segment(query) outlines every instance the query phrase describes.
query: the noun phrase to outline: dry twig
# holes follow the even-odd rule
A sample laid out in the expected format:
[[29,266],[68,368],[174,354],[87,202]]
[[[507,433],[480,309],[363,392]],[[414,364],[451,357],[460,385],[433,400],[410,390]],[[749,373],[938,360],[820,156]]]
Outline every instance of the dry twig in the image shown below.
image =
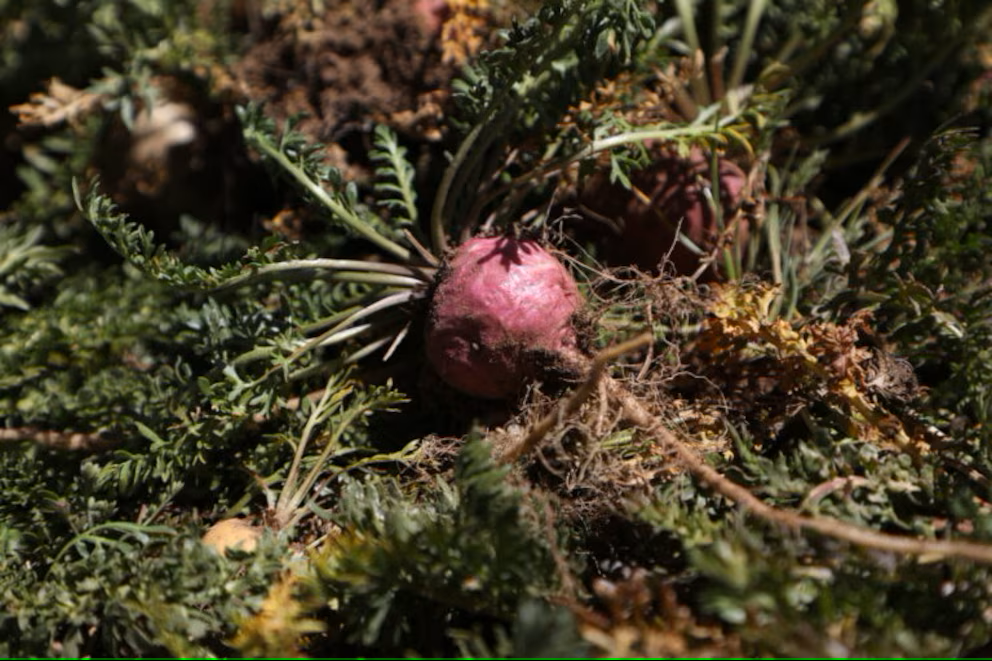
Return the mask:
[[884,533],[829,517],[815,516],[778,508],[764,502],[745,487],[734,482],[709,465],[690,443],[662,425],[648,408],[621,383],[605,375],[606,368],[621,355],[641,347],[651,341],[651,333],[645,333],[601,352],[593,360],[584,359],[588,366],[584,382],[552,412],[534,424],[525,438],[503,454],[502,461],[514,461],[534,451],[546,435],[558,424],[569,416],[575,414],[602,382],[610,398],[618,403],[626,421],[654,437],[664,451],[673,454],[695,478],[715,491],[751,513],[766,521],[796,530],[810,530],[866,548],[915,556],[926,559],[959,558],[992,565],[992,545],[965,541],[923,539]]
[[18,442],[29,441],[55,449],[78,451],[98,451],[108,449],[117,444],[117,440],[99,432],[95,433],[49,430],[32,427],[0,428],[0,442]]

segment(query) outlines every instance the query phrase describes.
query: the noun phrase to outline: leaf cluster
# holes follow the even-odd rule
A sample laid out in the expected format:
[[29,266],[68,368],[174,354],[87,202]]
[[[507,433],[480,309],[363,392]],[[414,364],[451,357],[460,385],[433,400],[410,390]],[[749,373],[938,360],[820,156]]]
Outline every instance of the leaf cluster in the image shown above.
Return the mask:
[[507,468],[493,463],[488,445],[477,438],[468,440],[458,453],[452,484],[438,479],[412,495],[395,480],[378,479],[352,480],[346,484],[332,520],[341,528],[315,558],[316,579],[339,623],[338,637],[363,649],[401,650],[415,644],[424,652],[451,653],[459,628],[486,623],[476,635],[491,635],[497,626],[508,628],[525,598],[545,596],[556,588],[556,571],[552,555],[558,544],[555,533],[543,529],[547,523],[530,496],[507,482]]
[[[252,247],[201,218],[183,220],[173,250],[91,185],[73,190],[78,207],[125,263],[61,248],[87,232],[68,220],[69,180],[84,181],[99,117],[56,138],[22,170],[29,189],[0,235],[0,650],[14,656],[200,655],[314,653],[516,656],[587,653],[801,655],[959,654],[991,636],[988,567],[969,562],[857,547],[815,530],[768,525],[692,477],[646,429],[616,424],[609,406],[582,406],[523,469],[497,464],[490,448],[501,436],[480,430],[455,439],[421,438],[392,453],[369,422],[401,407],[399,427],[413,421],[435,391],[363,384],[335,348],[392,351],[411,326],[408,306],[425,296],[447,239],[502,224],[527,229],[517,210],[547,207],[545,180],[606,151],[615,181],[645,163],[648,138],[681,148],[699,141],[748,154],[768,206],[753,207],[775,285],[700,289],[690,281],[603,279],[599,343],[623,340],[633,324],[651,325],[661,340],[625,367],[639,396],[725,475],[770,506],[896,535],[933,540],[992,539],[990,420],[992,371],[989,245],[991,142],[958,132],[938,135],[903,182],[858,182],[866,192],[889,186],[874,207],[862,195],[831,216],[812,192],[851,121],[911,80],[883,75],[910,63],[912,79],[944,45],[908,29],[932,18],[955,49],[981,8],[967,1],[942,14],[934,3],[866,3],[556,1],[503,30],[499,45],[471,61],[456,90],[453,127],[464,141],[451,155],[430,221],[433,254],[419,246],[418,200],[429,199],[399,137],[382,126],[369,138],[376,182],[367,189],[346,179],[291,122],[280,132],[257,105],[240,109],[244,139],[279,176],[288,179],[336,231],[294,243],[271,237]],[[192,3],[132,2],[41,2],[15,12],[61,39],[63,16],[93,23],[82,43],[116,66],[93,85],[128,122],[156,72],[216,65],[219,43],[196,31]],[[791,68],[776,90],[762,89],[701,106],[695,119],[650,113],[659,69],[687,65],[686,40],[669,38],[692,9],[703,23],[714,6],[706,54],[727,42],[757,83],[777,74],[772,50],[798,35],[815,42],[822,60],[785,59]],[[221,556],[197,539],[204,524],[237,514],[268,525],[257,551]],[[905,355],[928,390],[917,398],[885,396],[869,371],[872,356]],[[511,438],[554,405],[536,391],[504,435]],[[17,49],[3,43],[0,82],[28,75]],[[736,40],[755,7],[766,7],[751,56]],[[789,243],[814,211],[815,248],[806,256]],[[350,258],[372,246],[394,262]],[[816,100],[819,115],[787,126]],[[812,144],[788,135],[812,125]],[[841,95],[852,80],[865,95]]]
[[913,361],[929,386],[936,415],[964,416],[957,422],[985,440],[992,409],[986,392],[992,370],[988,350],[992,297],[988,282],[992,274],[987,256],[990,245],[989,220],[992,215],[992,202],[986,184],[992,163],[988,140],[976,141],[966,133],[952,132],[936,136],[922,153],[902,186],[901,196],[895,205],[878,216],[890,235],[883,251],[857,254],[846,268],[849,288],[836,296],[832,305],[839,310],[850,310],[853,304],[873,309],[880,329],[899,350]]
[[[857,551],[824,537],[794,536],[774,527],[756,526],[741,513],[729,512],[684,477],[664,486],[646,502],[633,506],[637,515],[659,530],[678,537],[689,568],[679,576],[701,611],[734,626],[748,655],[772,654],[869,655],[885,653],[954,655],[986,641],[990,625],[980,614],[987,604],[988,569],[965,564],[917,562],[882,552]],[[795,451],[773,458],[759,456],[739,446],[739,459],[728,472],[767,500],[881,527],[912,529],[918,534],[934,534],[932,515],[948,497],[944,478],[874,446],[851,440],[822,439],[820,443],[801,444]],[[974,491],[951,500],[962,503],[974,497]],[[979,525],[988,527],[990,513],[984,512]],[[664,632],[665,622],[654,625]]]
[[0,579],[0,591],[6,604],[0,623],[3,639],[0,648],[6,655],[78,658],[85,655],[142,656],[146,655],[207,656],[226,654],[222,639],[233,632],[233,622],[259,606],[268,586],[281,569],[284,550],[271,539],[259,553],[242,563],[230,562],[200,543],[194,531],[163,525],[144,525],[121,521],[94,527],[67,540],[59,555],[42,564],[26,545],[7,543]]

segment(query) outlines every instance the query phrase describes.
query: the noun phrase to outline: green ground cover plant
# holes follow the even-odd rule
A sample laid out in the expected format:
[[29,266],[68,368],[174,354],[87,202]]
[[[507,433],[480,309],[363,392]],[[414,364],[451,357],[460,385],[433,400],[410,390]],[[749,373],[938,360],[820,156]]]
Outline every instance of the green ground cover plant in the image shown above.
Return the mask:
[[[0,2],[0,136],[0,653],[12,656],[461,656],[963,656],[984,654],[992,637],[992,70],[992,13],[985,2],[729,0],[183,1],[119,0]],[[546,295],[541,328],[522,323]],[[547,290],[532,266],[554,276]]]

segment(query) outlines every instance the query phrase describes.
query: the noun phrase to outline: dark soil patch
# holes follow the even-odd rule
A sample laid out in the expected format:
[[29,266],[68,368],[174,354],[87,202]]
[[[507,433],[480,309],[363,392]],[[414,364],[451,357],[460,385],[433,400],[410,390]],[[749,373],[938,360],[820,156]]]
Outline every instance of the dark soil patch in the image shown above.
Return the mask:
[[440,116],[436,91],[446,88],[454,68],[443,64],[437,40],[411,2],[404,0],[356,0],[345,3],[336,3],[324,13],[316,16],[298,2],[291,10],[264,21],[242,59],[234,67],[235,74],[251,99],[265,104],[267,114],[278,120],[305,113],[298,128],[316,141],[346,143],[354,133],[366,134],[372,122],[384,122],[415,137],[437,137],[436,121]]

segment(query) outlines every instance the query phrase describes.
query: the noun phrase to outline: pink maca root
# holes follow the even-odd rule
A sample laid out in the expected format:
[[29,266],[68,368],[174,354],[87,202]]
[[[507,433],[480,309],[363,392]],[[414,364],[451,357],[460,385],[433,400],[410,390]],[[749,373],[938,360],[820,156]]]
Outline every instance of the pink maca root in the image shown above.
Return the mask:
[[436,35],[440,31],[443,24],[451,12],[451,9],[446,0],[413,0],[412,3],[414,10],[420,18],[427,33],[431,35]]
[[[720,232],[715,214],[704,193],[704,188],[712,188],[709,156],[698,148],[693,148],[687,158],[663,149],[653,164],[630,175],[631,183],[642,195],[635,195],[618,184],[610,183],[605,174],[594,177],[582,193],[582,203],[597,214],[618,222],[623,227],[618,235],[606,240],[606,260],[613,265],[634,265],[647,272],[658,272],[667,257],[678,275],[691,275],[700,265],[701,257],[678,241],[678,232],[684,234],[697,246],[707,252],[717,246]],[[744,195],[747,176],[739,166],[725,158],[718,158],[718,169],[720,200],[725,220],[729,220],[740,207]],[[748,239],[747,223],[740,223],[735,240],[743,245]],[[719,271],[714,267],[704,274],[703,280],[719,279]]]
[[485,398],[506,398],[517,394],[529,379],[535,377],[532,351],[558,352],[576,347],[577,341],[571,319],[583,302],[574,279],[559,261],[534,241],[500,237],[472,239],[460,246],[443,271],[432,299],[426,335],[426,355],[437,373],[450,385],[470,395]]

